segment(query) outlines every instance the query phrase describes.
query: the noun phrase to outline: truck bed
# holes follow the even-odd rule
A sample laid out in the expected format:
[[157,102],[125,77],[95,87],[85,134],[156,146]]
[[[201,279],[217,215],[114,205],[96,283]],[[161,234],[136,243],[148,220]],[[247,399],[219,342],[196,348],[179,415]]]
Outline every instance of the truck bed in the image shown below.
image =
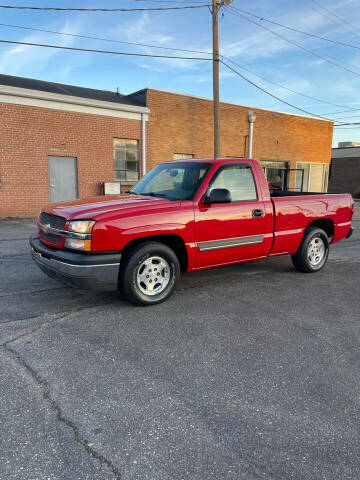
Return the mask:
[[333,244],[334,243],[347,237],[351,227],[351,220],[353,212],[353,202],[350,194],[336,194],[301,192],[276,192],[276,195],[271,194],[271,200],[273,204],[274,212],[274,242],[271,255],[278,255],[285,252],[292,254],[297,250],[301,242],[303,235],[304,229],[310,226],[321,226],[326,231]]
[[270,191],[270,196],[273,197],[282,197],[293,196],[297,196],[318,195],[327,195],[327,193],[309,192],[289,191],[275,190],[271,192]]

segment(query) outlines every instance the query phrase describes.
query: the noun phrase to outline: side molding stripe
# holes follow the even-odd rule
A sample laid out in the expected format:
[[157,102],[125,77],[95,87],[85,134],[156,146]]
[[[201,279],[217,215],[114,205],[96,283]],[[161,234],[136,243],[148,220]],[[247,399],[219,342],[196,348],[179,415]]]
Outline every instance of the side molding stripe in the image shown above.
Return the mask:
[[205,251],[219,249],[236,247],[262,243],[264,239],[264,235],[255,235],[253,236],[241,237],[225,239],[209,241],[201,242],[197,244],[199,251]]

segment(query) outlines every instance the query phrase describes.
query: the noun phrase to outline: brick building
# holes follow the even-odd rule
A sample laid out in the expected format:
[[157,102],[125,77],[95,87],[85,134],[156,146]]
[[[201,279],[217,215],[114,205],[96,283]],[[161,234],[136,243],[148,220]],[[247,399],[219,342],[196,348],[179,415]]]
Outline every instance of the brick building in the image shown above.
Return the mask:
[[[78,197],[82,198],[100,194],[99,182],[121,181],[122,192],[131,187],[142,174],[161,162],[184,157],[212,157],[212,102],[208,99],[148,88],[126,96],[110,92],[0,75],[0,216],[34,216],[43,205],[53,201]],[[326,192],[331,151],[333,122],[305,116],[272,111],[228,103],[221,103],[221,157],[247,157],[249,152],[249,112],[253,112],[257,118],[253,124],[252,157],[261,161],[268,179],[285,188]]]
[[[148,109],[132,99],[114,92],[108,92],[10,76],[0,75],[0,217],[13,216],[35,216],[42,206],[54,201],[79,197],[83,198],[99,194],[99,182],[122,178],[131,185],[138,174],[140,153],[146,154],[146,126],[148,118]],[[128,172],[122,168],[126,162]],[[126,158],[124,163],[120,159]]]

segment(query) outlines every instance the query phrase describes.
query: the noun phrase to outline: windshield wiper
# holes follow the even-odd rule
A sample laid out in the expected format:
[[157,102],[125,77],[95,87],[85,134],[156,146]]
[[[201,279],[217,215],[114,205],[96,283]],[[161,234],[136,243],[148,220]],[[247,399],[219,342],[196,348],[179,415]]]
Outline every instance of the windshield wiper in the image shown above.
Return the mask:
[[162,193],[152,192],[142,192],[141,195],[146,195],[156,197],[162,197],[166,198],[166,195]]
[[131,190],[128,190],[124,193],[128,194],[139,195],[137,193]]

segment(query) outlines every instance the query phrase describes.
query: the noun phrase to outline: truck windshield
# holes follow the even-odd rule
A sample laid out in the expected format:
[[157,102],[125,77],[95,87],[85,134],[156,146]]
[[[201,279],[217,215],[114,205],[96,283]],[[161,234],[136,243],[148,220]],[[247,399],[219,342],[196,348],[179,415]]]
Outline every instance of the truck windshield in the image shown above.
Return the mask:
[[168,163],[159,165],[152,170],[140,180],[130,192],[135,194],[166,198],[170,200],[187,200],[193,198],[201,184],[205,175],[211,166],[209,163],[187,162],[177,162],[173,164]]

